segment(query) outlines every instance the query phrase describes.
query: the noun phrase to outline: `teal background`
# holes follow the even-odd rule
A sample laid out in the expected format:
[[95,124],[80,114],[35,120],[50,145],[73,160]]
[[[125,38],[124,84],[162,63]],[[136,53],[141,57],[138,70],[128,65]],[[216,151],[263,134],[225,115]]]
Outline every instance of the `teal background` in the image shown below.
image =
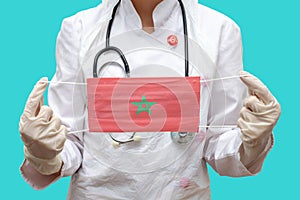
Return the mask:
[[[259,175],[253,177],[237,178],[221,177],[210,169],[212,200],[219,200],[228,199],[232,200],[273,199],[299,199],[299,144],[300,136],[298,124],[299,102],[299,54],[300,18],[299,9],[300,3],[296,0],[262,0],[241,1],[233,0],[201,0],[202,3],[227,15],[238,23],[242,31],[244,47],[244,61],[245,69],[258,76],[271,90],[281,104],[282,108],[282,115],[274,131],[275,137],[275,145],[265,162],[263,170]],[[64,178],[42,191],[35,191],[26,184],[19,173],[19,167],[23,159],[23,149],[18,130],[18,122],[28,95],[36,81],[42,76],[52,77],[55,71],[55,41],[62,19],[84,9],[95,6],[101,1],[95,0],[57,0],[47,1],[29,0],[25,1],[16,0],[0,2],[0,31],[1,85],[1,128],[2,144],[0,145],[1,159],[0,171],[1,175],[0,188],[0,199],[28,199],[32,200],[45,199],[65,199],[70,179]]]

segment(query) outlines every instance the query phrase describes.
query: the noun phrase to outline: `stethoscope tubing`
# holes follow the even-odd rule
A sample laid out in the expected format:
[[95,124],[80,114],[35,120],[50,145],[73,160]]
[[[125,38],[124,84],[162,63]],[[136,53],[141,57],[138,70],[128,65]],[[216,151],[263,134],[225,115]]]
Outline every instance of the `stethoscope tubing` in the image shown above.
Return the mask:
[[[97,68],[99,57],[105,53],[105,52],[112,51],[117,52],[120,57],[124,65],[125,73],[126,73],[126,77],[130,77],[130,68],[126,58],[123,52],[119,48],[110,45],[110,38],[112,26],[114,21],[117,10],[121,2],[121,0],[119,0],[117,4],[115,5],[113,9],[111,18],[108,24],[106,35],[106,47],[98,52],[95,57],[94,59],[93,68],[93,76],[94,78],[98,78],[98,72]],[[188,38],[187,21],[185,9],[183,2],[180,0],[178,0],[179,4],[181,8],[184,37],[185,60],[185,77],[189,77],[189,51]],[[128,140],[122,141],[116,139],[110,134],[109,134],[112,140],[118,144],[123,144],[135,141],[134,137],[136,133],[135,131],[130,137]],[[186,137],[188,133],[186,133],[180,132],[182,133],[178,133],[180,139],[184,138]],[[180,143],[179,140],[178,143]]]
[[[98,77],[97,65],[99,57],[104,53],[108,51],[113,51],[117,53],[118,53],[121,58],[124,65],[126,75],[129,76],[130,72],[130,68],[126,58],[122,51],[118,48],[114,46],[110,46],[110,36],[112,27],[115,17],[118,8],[121,2],[121,0],[118,1],[118,2],[113,9],[111,18],[108,25],[106,35],[106,47],[98,52],[95,57],[94,59],[93,70],[93,77],[96,78]],[[189,52],[188,37],[187,22],[185,9],[184,5],[181,0],[178,0],[182,12],[183,30],[184,34],[185,64],[185,76],[188,77],[189,75]]]
[[99,57],[104,53],[108,51],[113,51],[119,54],[120,58],[121,58],[124,65],[125,72],[127,77],[129,77],[130,71],[129,65],[125,56],[122,51],[118,48],[113,46],[108,46],[110,47],[107,47],[99,51],[96,55],[94,60],[93,69],[93,77],[96,78],[98,77],[97,65]]

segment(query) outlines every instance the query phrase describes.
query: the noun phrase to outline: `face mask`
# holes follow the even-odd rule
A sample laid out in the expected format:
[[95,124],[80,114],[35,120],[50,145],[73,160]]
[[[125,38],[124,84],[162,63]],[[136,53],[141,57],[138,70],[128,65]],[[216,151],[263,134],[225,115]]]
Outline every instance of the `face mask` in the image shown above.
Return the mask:
[[200,91],[200,77],[165,77],[163,78],[91,78],[87,80],[88,108],[88,120],[90,132],[163,132],[167,131],[178,132],[197,132],[199,125]]

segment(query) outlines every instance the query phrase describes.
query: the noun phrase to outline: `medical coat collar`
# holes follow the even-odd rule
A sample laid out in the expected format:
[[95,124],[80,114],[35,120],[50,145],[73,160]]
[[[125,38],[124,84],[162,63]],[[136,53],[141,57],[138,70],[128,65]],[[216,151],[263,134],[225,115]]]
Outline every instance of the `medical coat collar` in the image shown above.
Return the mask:
[[[153,12],[153,17],[154,27],[161,27],[166,23],[167,23],[168,19],[171,18],[172,14],[176,8],[180,9],[179,5],[177,0],[164,0],[156,6]],[[124,16],[125,16],[129,26],[133,29],[142,29],[142,23],[140,17],[137,12],[132,3],[130,0],[122,0],[121,2],[120,9],[123,9],[119,12],[124,12]]]
[[[102,0],[103,5],[111,7],[114,7],[118,1],[119,0]],[[192,3],[196,5],[198,4],[198,1],[196,0],[181,0],[187,5],[188,5]],[[125,1],[131,1],[129,0],[122,0]],[[175,2],[177,1],[175,0],[175,1],[173,0]],[[165,1],[167,0],[163,0]]]
[[[165,27],[165,24],[168,20],[174,11],[175,8],[180,9],[179,5],[177,0],[163,0],[162,2],[157,5],[153,12],[153,15],[154,27],[160,27],[164,26],[164,28],[171,28],[169,27]],[[124,8],[122,10],[127,15],[125,15],[128,20],[128,26],[129,26],[133,29],[141,29],[142,25],[141,20],[132,3],[131,0],[122,0],[121,3],[120,8]],[[192,10],[198,5],[198,1],[196,0],[182,0],[184,4],[185,8],[191,11]],[[118,3],[119,0],[104,0],[102,1],[104,8],[105,6],[108,10],[112,10],[114,6]]]

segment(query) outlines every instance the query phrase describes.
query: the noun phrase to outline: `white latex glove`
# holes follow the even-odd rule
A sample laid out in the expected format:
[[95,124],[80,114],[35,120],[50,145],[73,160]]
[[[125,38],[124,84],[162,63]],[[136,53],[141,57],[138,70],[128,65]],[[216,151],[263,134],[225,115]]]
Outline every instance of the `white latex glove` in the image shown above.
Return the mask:
[[44,93],[47,87],[48,78],[42,78],[35,86],[32,91],[28,98],[25,108],[20,120],[19,126],[19,130],[21,134],[21,137],[25,146],[24,149],[24,154],[27,161],[38,171],[42,174],[47,175],[53,174],[59,172],[62,165],[62,161],[59,154],[63,149],[66,138],[66,127],[62,125],[60,119],[54,116],[52,109],[44,105]]
[[241,136],[243,144],[240,152],[241,160],[245,166],[251,164],[264,149],[272,132],[273,129],[277,122],[281,112],[281,109],[279,104],[275,98],[264,84],[257,78],[249,73],[243,71],[239,74],[242,76],[241,79],[248,88],[250,96],[247,97],[244,102],[244,105],[240,112],[240,117],[238,120],[238,126],[241,130],[242,135]]

